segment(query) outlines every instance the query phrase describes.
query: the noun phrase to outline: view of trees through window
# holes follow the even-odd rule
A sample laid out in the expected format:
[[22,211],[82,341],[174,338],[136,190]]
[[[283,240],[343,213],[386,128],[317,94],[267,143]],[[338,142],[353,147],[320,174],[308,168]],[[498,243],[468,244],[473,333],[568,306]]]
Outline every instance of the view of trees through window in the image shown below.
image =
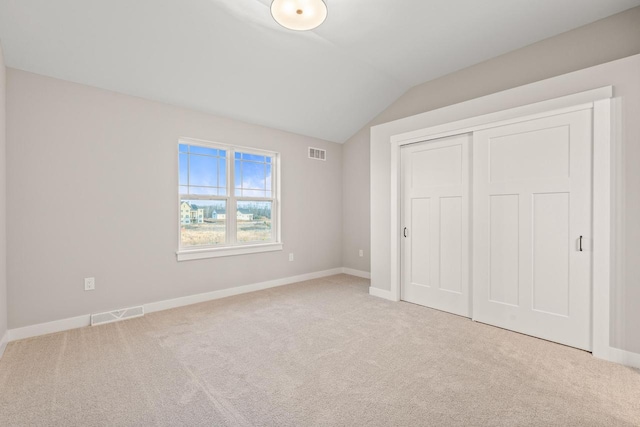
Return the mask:
[[[179,144],[180,235],[181,246],[185,247],[222,245],[236,242],[240,244],[271,241],[273,237],[272,229],[273,199],[271,170],[273,158],[269,156],[235,152],[233,182],[234,193],[229,194],[227,183],[228,156],[226,150]],[[228,230],[229,215],[228,208],[235,205],[235,229]]]

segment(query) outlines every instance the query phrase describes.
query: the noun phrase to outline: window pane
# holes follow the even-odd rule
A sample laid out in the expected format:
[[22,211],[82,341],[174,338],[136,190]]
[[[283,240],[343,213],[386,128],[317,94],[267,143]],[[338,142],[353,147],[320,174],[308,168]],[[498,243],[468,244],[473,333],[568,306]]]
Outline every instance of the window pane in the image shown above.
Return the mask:
[[182,194],[188,194],[189,190],[190,189],[186,186],[180,186],[179,189],[179,193]]
[[237,241],[242,243],[272,241],[272,226],[271,222],[272,214],[272,202],[252,201],[237,201]]
[[179,144],[180,150],[189,152],[179,152],[179,186],[189,186],[186,190],[180,187],[180,194],[208,195],[219,196],[227,196],[227,176],[226,151],[213,148],[187,145],[188,144]]
[[188,154],[184,154],[182,153],[180,154],[179,155],[179,184],[182,185],[188,185]]
[[219,182],[218,186],[224,188],[222,189],[226,189],[226,176],[227,172],[226,163],[226,159],[221,158],[220,160],[219,158]]
[[208,200],[181,200],[180,206],[181,242],[182,246],[199,246],[224,244],[226,241],[226,201]]
[[190,155],[189,172],[189,185],[208,186],[217,187],[217,158],[195,155]]
[[194,145],[190,145],[190,153],[193,154],[202,154],[212,156],[217,156],[218,154],[218,150],[216,149],[204,147]]
[[[235,179],[234,184],[235,190],[234,194],[237,196],[248,197],[271,197],[272,188],[272,172],[271,157],[251,154],[246,153],[236,153],[235,168]],[[242,159],[236,158],[241,154]]]
[[261,163],[243,162],[242,175],[242,189],[257,189],[264,190],[266,186],[265,179],[265,164]]
[[[235,160],[234,171],[234,180],[235,188],[241,188],[242,184],[242,163],[244,163],[239,160]],[[236,190],[236,195],[239,195],[237,191]]]
[[271,172],[272,168],[270,164],[267,164],[266,167],[266,179],[265,177],[266,184],[266,188],[267,190],[271,190],[272,188],[272,176]]

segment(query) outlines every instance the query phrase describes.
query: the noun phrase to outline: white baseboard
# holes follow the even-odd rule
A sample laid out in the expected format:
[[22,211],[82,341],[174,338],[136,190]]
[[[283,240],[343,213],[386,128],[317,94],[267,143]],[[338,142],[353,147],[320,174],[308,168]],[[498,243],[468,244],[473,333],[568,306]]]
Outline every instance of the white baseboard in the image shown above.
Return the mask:
[[[146,313],[154,312],[232,296],[304,281],[343,273],[341,268],[332,269],[278,279],[247,285],[167,300],[144,304],[144,308]],[[2,342],[9,342],[57,332],[69,330],[84,327],[90,325],[90,314],[37,324],[9,330]]]
[[290,284],[343,273],[341,267],[333,269],[278,279],[247,285],[188,296],[167,300],[144,304],[145,313],[150,313],[213,300],[266,289]]
[[371,279],[371,275],[370,272],[363,271],[344,267],[342,269],[342,273],[350,275],[367,279]]
[[4,352],[9,341],[9,331],[7,330],[0,340],[0,359],[4,353]]
[[396,301],[393,297],[391,291],[384,290],[378,289],[380,288],[369,287],[369,294],[373,296],[385,299],[392,301]]
[[631,352],[617,348],[613,347],[609,347],[603,354],[593,356],[616,363],[635,368],[640,370],[640,354]]
[[64,331],[84,327],[90,325],[90,314],[48,322],[8,330],[10,342],[42,335]]

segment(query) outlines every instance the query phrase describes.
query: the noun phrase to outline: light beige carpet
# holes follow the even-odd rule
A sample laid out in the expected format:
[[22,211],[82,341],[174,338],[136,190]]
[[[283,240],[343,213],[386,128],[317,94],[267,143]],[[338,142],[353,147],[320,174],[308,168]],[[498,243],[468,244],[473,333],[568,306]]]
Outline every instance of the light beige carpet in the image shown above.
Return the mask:
[[263,425],[267,426],[360,425],[409,426],[640,426],[640,371],[595,359],[588,353],[471,321],[467,319],[405,303],[393,303],[367,295],[369,281],[345,275],[340,275],[152,314],[142,318],[96,327],[91,327],[10,343],[0,363],[0,426],[44,425],[75,426],[226,426]]

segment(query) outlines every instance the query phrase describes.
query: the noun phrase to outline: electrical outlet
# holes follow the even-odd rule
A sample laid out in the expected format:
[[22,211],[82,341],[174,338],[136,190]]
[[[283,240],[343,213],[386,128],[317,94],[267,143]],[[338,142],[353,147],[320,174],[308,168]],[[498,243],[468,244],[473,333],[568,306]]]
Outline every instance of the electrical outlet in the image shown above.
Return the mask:
[[95,290],[95,278],[91,277],[89,278],[85,278],[84,281],[84,285],[85,291],[90,291]]
[[294,255],[293,253],[289,253],[289,261],[294,261]]
[[364,253],[362,249],[360,249],[359,252],[359,256],[362,257],[363,257],[363,253]]

